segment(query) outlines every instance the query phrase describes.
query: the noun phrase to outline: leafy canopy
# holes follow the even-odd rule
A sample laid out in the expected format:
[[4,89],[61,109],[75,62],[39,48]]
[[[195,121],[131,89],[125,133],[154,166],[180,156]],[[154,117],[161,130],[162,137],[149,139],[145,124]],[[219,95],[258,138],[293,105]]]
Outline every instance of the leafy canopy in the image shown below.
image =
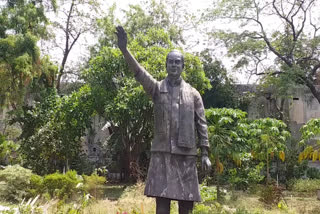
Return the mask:
[[23,156],[25,165],[39,174],[46,174],[61,170],[69,163],[76,159],[81,154],[81,137],[85,135],[85,130],[91,126],[90,119],[94,115],[93,102],[94,99],[88,86],[84,86],[79,90],[63,97],[59,97],[54,89],[50,89],[43,93],[44,99],[33,107],[25,106],[20,112],[16,112],[12,122],[18,122],[22,127],[23,131],[21,135],[22,142],[20,147],[20,151]]
[[[34,77],[38,77],[43,69],[41,67],[43,61],[40,57],[40,51],[37,43],[40,38],[48,38],[48,33],[46,29],[49,21],[45,15],[45,5],[49,2],[37,0],[36,1],[22,0],[9,0],[5,6],[0,9],[0,79],[1,83],[0,90],[0,106],[11,104],[14,109],[17,104],[21,104],[23,98],[27,87]],[[55,0],[51,0],[50,4],[55,9],[56,7]]]
[[320,102],[320,92],[315,86],[317,84],[317,73],[320,66],[320,53],[318,48],[320,43],[319,34],[319,14],[317,11],[319,6],[319,2],[314,0],[297,1],[291,0],[243,0],[239,1],[233,0],[220,0],[216,2],[216,7],[209,12],[207,17],[209,21],[216,20],[227,20],[232,24],[242,27],[239,31],[233,29],[225,30],[220,30],[213,33],[218,39],[224,43],[228,50],[228,54],[236,60],[234,67],[235,70],[247,71],[251,75],[256,75],[264,77],[270,82],[275,82],[282,92],[286,95],[286,91],[296,85],[303,85],[309,88],[316,99]]

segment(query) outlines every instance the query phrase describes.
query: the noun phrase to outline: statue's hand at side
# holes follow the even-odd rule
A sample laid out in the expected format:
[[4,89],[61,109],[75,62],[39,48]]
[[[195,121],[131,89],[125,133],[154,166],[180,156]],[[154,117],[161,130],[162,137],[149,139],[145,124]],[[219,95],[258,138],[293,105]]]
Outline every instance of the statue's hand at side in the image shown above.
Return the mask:
[[202,169],[203,170],[206,172],[210,172],[211,168],[211,162],[208,157],[209,156],[203,155],[201,159],[201,163]]
[[122,52],[126,51],[127,49],[127,34],[123,28],[122,26],[117,26],[116,28],[116,32],[115,32],[118,38],[118,46]]

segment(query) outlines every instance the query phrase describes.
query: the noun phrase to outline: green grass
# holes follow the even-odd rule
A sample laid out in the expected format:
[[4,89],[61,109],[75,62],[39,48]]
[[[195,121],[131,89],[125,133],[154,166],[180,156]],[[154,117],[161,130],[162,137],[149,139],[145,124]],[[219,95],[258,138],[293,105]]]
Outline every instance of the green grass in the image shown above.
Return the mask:
[[[196,204],[197,213],[208,213],[212,214],[216,213],[255,214],[281,214],[285,213],[292,214],[313,214],[320,213],[320,204],[316,197],[316,194],[302,195],[298,195],[301,193],[294,191],[285,191],[283,204],[280,206],[267,207],[259,200],[259,196],[256,194],[250,194],[240,191],[234,191],[232,192],[227,192],[223,204],[218,204],[215,200],[209,203],[205,203],[204,205]],[[126,212],[129,214],[151,214],[155,213],[155,199],[143,196],[144,188],[144,183],[139,183],[134,185],[104,185],[99,187],[104,193],[102,198],[95,199],[91,199],[90,203],[86,206],[82,212],[84,214],[113,214]],[[58,208],[58,199],[53,199],[46,203],[42,202],[47,208],[46,209],[48,214],[60,213],[63,214],[75,204],[79,205],[80,201],[64,204]],[[178,209],[177,202],[172,202],[171,207],[171,214],[178,214]],[[2,206],[17,207],[15,204],[4,203],[0,203]],[[205,212],[206,206],[210,208],[210,212]]]
[[101,187],[103,190],[104,198],[106,198],[110,200],[118,200],[121,196],[125,190],[126,188],[126,186],[122,185],[105,185]]

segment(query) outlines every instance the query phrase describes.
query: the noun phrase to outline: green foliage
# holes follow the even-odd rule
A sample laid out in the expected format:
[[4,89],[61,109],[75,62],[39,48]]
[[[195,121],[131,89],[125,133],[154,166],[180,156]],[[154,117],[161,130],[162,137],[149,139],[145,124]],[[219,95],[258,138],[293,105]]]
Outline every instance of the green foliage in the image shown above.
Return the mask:
[[6,164],[7,161],[9,164],[13,164],[19,161],[19,158],[17,154],[16,154],[19,148],[19,144],[14,142],[15,141],[7,140],[6,141],[6,137],[4,135],[0,134],[0,164]]
[[267,179],[270,179],[269,168],[270,160],[276,155],[278,155],[280,160],[284,161],[285,157],[286,143],[290,137],[290,133],[287,131],[287,127],[285,123],[279,120],[270,118],[262,118],[264,119],[259,119],[252,121],[249,125],[249,130],[248,134],[249,138],[249,143],[251,147],[252,151],[253,157],[261,161],[266,161],[267,169]]
[[63,204],[61,204],[60,209],[58,207],[57,213],[66,214],[80,214],[84,213],[84,209],[87,207],[90,202],[90,198],[88,193],[87,195],[83,195],[80,197],[78,199],[75,204],[66,204],[66,206],[62,210],[61,207],[65,205]]
[[213,208],[210,206],[203,204],[199,204],[195,205],[195,206],[192,213],[195,214],[210,214],[214,213]]
[[79,192],[79,190],[77,186],[81,181],[78,176],[76,171],[72,170],[69,170],[66,174],[62,174],[58,172],[51,174],[48,175],[44,177],[43,184],[44,188],[47,190],[51,197],[57,197],[61,199],[65,199],[69,198],[75,194]]
[[[220,108],[224,107],[229,108],[235,108],[239,107],[241,102],[237,98],[234,86],[234,81],[227,72],[226,68],[223,66],[222,62],[218,60],[213,58],[211,53],[209,49],[205,49],[200,53],[200,57],[206,77],[210,80],[212,87],[210,90],[205,91],[203,96],[203,100],[205,108]],[[246,110],[245,108],[241,110]]]
[[269,156],[272,152],[277,153],[286,150],[286,140],[290,137],[290,133],[287,130],[287,125],[282,121],[271,118],[261,118],[263,119],[258,119],[251,122],[249,126],[249,131],[250,139],[249,141],[252,147],[252,150],[256,153],[255,155],[258,159],[265,160],[267,159],[267,153]]
[[305,146],[307,141],[311,139],[320,134],[320,119],[314,118],[316,119],[313,119],[309,120],[306,124],[302,126],[300,130],[301,134],[301,140],[299,144],[302,146]]
[[1,9],[1,13],[0,19],[3,24],[0,29],[0,38],[5,36],[8,33],[7,30],[12,30],[16,34],[25,34],[30,33],[38,37],[47,37],[48,35],[46,27],[49,23],[45,13],[45,4],[51,5],[55,11],[56,7],[57,9],[56,0],[41,1],[41,0],[30,1],[28,0],[17,0],[13,1],[8,1],[8,3],[5,7]]
[[[153,0],[149,0],[151,1],[146,1],[141,4],[130,4],[128,9],[123,10],[126,18],[122,24],[126,30],[129,38],[129,42],[133,40],[141,34],[147,34],[150,29],[154,28],[157,30],[163,30],[168,37],[169,40],[175,44],[184,43],[183,32],[183,26],[172,18],[169,16],[177,16],[178,11],[184,13],[179,19],[188,19],[189,22],[182,22],[184,26],[195,18],[186,11],[180,11],[178,5],[172,5],[168,2],[157,2]],[[98,20],[98,24],[103,33],[99,39],[100,47],[106,46],[110,47],[114,47],[116,45],[115,28],[120,22],[116,17],[115,13],[116,7],[115,4],[110,7],[106,16],[102,19]],[[149,46],[153,46],[155,44],[150,43],[150,39],[145,41]],[[175,14],[168,12],[172,8]]]
[[43,212],[43,210],[39,207],[34,207],[31,205],[24,204],[20,204],[18,208],[20,214],[42,214]]
[[95,169],[95,167],[89,159],[88,155],[86,153],[82,152],[77,156],[73,158],[71,164],[70,163],[70,168],[77,171],[79,173],[77,174],[82,174],[89,175],[93,173]]
[[[42,70],[42,61],[40,58],[40,51],[37,45],[38,40],[41,38],[46,38],[48,35],[46,28],[48,23],[44,10],[44,2],[39,0],[32,1],[26,0],[18,0],[14,1],[9,1],[0,11],[0,72],[0,80],[2,83],[0,87],[0,106],[11,104],[14,108],[18,105],[22,103],[27,87],[31,82],[33,78],[38,77]],[[55,0],[51,0],[49,4],[56,8]]]
[[311,167],[309,168],[308,168],[306,172],[306,176],[311,179],[320,179],[320,170],[316,168]]
[[224,208],[222,205],[217,202],[207,205],[202,203],[196,204],[194,208],[192,213],[195,214],[229,214],[230,212],[225,209]]
[[207,186],[203,184],[200,187],[200,192],[201,198],[204,204],[205,203],[212,203],[212,202],[216,201],[217,197],[217,191],[215,187],[211,186]]
[[20,103],[22,98],[21,94],[24,94],[26,86],[30,83],[31,79],[38,74],[39,70],[38,66],[40,53],[39,54],[39,49],[36,44],[38,40],[34,35],[28,33],[24,35],[11,35],[5,38],[0,38],[0,79],[2,83],[0,87],[1,96],[0,105],[4,105],[10,103],[10,101],[14,101]]
[[30,192],[31,196],[31,197],[35,197],[40,194],[43,194],[45,192],[43,182],[43,177],[40,176],[35,174],[32,174],[30,178],[30,186],[28,190]]
[[13,209],[9,209],[11,210],[4,210],[3,209],[2,214],[15,214],[16,211]]
[[292,187],[293,191],[308,193],[314,193],[319,189],[320,185],[320,179],[298,179],[293,181],[293,185]]
[[246,116],[246,112],[236,109],[230,109],[224,108],[218,109],[210,108],[205,111],[205,113],[208,125],[208,130],[210,149],[210,157],[211,161],[215,166],[215,173],[214,177],[216,178],[217,186],[217,196],[218,200],[222,200],[220,189],[220,183],[222,179],[219,177],[224,173],[224,169],[227,165],[228,161],[234,161],[237,166],[241,166],[241,153],[246,152],[248,145],[246,140],[245,135],[247,131]]
[[58,170],[62,171],[63,167],[67,167],[75,158],[76,160],[81,152],[81,138],[85,133],[86,128],[91,127],[91,117],[94,113],[93,105],[94,99],[91,94],[90,88],[85,85],[79,90],[67,96],[59,97],[55,90],[48,90],[44,92],[42,102],[37,103],[34,107],[23,107],[22,112],[16,112],[12,122],[18,122],[22,127],[22,132],[21,136],[22,140],[20,150],[25,161],[24,164],[30,167],[39,174],[47,174]]
[[[235,190],[247,190],[249,187],[254,186],[260,182],[264,179],[264,176],[260,174],[264,166],[263,162],[255,166],[252,157],[248,157],[246,158],[241,158],[241,167],[234,168],[229,170],[229,181]],[[246,154],[246,156],[250,156],[252,155]]]
[[284,188],[280,186],[278,186],[274,183],[272,184],[267,184],[267,185],[262,187],[259,194],[260,194],[260,196],[259,200],[263,202],[267,205],[278,205],[280,201],[284,198],[283,193]]
[[213,157],[211,157],[217,165],[230,157],[240,165],[240,156],[241,152],[245,152],[248,147],[245,136],[247,132],[246,116],[246,112],[236,109],[230,109],[224,108],[218,109],[210,108],[212,109],[207,109],[205,113],[208,124],[208,130],[210,147],[211,153]]
[[12,166],[8,166],[3,170],[0,171],[0,197],[5,200],[7,201],[16,202],[21,201],[23,198],[30,197],[29,188],[31,188],[31,180],[32,176],[36,176],[28,169],[26,169],[18,165],[14,165]]
[[83,175],[84,183],[84,189],[88,192],[93,196],[96,198],[103,196],[103,190],[100,188],[99,187],[104,184],[106,183],[106,178],[98,175],[97,173],[94,173],[89,176]]

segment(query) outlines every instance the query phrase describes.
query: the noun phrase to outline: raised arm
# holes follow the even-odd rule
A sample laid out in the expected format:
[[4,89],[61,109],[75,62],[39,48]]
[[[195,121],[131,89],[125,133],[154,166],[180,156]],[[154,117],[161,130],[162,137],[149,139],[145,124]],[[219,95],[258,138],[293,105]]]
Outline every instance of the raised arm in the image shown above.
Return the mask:
[[129,68],[137,74],[142,70],[144,70],[143,68],[136,60],[127,48],[127,34],[123,28],[122,26],[118,26],[117,28],[116,26],[116,34],[118,38],[118,46],[121,51],[123,54],[125,59],[129,66]]
[[122,26],[119,26],[115,28],[117,30],[116,34],[118,38],[118,46],[121,51],[123,54],[125,59],[128,64],[130,69],[135,73],[135,76],[136,80],[140,82],[143,86],[145,91],[153,98],[156,91],[156,89],[157,81],[139,64],[127,48],[127,35],[125,31]]

